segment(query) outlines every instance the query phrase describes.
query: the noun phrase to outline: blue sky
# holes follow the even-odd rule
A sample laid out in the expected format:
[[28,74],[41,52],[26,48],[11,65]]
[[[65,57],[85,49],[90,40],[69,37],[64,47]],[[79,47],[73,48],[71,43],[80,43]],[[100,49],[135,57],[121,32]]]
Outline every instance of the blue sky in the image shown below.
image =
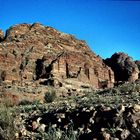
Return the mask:
[[0,9],[0,28],[5,31],[6,29],[15,24],[24,23],[30,23],[39,22],[45,25],[51,26],[63,32],[73,34],[78,38],[86,41],[87,43],[94,52],[104,58],[109,57],[114,53],[122,51],[130,55],[135,59],[140,59],[140,3],[139,1],[113,0],[115,1],[107,0],[108,1],[102,0],[1,0]]

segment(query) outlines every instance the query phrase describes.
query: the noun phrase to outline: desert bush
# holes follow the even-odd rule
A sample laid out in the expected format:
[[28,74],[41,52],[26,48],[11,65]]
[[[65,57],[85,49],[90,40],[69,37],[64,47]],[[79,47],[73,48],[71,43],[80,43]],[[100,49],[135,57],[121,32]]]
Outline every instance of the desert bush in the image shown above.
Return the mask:
[[40,100],[35,100],[31,103],[34,105],[39,105],[40,104]]
[[15,136],[16,128],[14,123],[14,119],[15,115],[10,109],[10,108],[2,104],[0,104],[0,140],[15,140]]
[[24,99],[26,100],[22,100],[19,104],[20,105],[31,105],[33,103],[31,101]]
[[70,126],[67,131],[62,133],[62,135],[61,140],[78,140],[79,139],[79,135],[81,134],[78,134],[78,130],[76,131],[74,131],[73,126]]
[[45,133],[43,133],[41,134],[41,138],[44,138],[46,140],[78,140],[79,135],[75,133],[75,130],[74,132],[73,127],[69,127],[67,131],[63,131],[59,129],[53,128],[50,126],[49,126],[48,131]]
[[136,92],[140,92],[140,84],[136,84],[135,89]]
[[130,93],[134,91],[135,91],[135,84],[133,83],[128,83],[124,84],[118,87],[118,88],[121,93]]
[[49,103],[53,102],[56,97],[56,93],[54,89],[50,88],[45,94],[44,100],[45,98],[46,103]]
[[19,104],[20,105],[37,105],[41,103],[39,102],[41,101],[37,100],[32,101],[26,99],[22,100]]
[[112,95],[116,95],[120,94],[120,91],[116,88],[112,88],[111,93]]
[[97,91],[97,94],[102,95],[106,95],[111,94],[111,88],[107,88],[109,89],[100,90],[102,91]]

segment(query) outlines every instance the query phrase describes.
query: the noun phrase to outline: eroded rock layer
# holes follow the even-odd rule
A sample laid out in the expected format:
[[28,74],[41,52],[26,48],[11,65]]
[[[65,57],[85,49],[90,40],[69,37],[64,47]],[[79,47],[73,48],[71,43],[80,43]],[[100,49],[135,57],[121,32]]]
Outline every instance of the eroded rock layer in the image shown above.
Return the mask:
[[48,85],[52,85],[57,87],[61,87],[65,86],[67,88],[65,83],[71,82],[75,84],[73,86],[77,87],[77,85],[88,85],[94,88],[98,88],[109,87],[113,86],[114,80],[114,75],[111,69],[105,64],[101,58],[92,52],[84,41],[76,39],[74,36],[67,34],[62,33],[52,27],[44,26],[38,23],[33,24],[21,24],[10,27],[6,32],[6,36],[0,35],[0,70],[1,78],[0,78],[2,82],[7,82],[11,83],[24,85],[32,82],[33,83],[38,81],[39,84]]

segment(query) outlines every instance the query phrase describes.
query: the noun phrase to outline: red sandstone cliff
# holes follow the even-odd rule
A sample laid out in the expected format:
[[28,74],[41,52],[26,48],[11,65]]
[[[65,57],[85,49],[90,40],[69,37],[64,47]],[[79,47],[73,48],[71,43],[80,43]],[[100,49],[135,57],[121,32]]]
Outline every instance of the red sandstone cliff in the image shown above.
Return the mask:
[[56,87],[61,87],[65,86],[65,88],[69,88],[68,84],[74,85],[72,86],[78,87],[82,85],[88,85],[94,88],[98,88],[109,87],[113,86],[114,80],[114,74],[112,70],[105,64],[101,58],[92,52],[84,41],[76,39],[74,36],[60,32],[52,27],[44,26],[38,23],[33,24],[21,24],[10,27],[6,32],[6,37],[1,30],[0,35],[0,66],[1,82],[8,82],[12,84],[18,84],[24,86],[25,84],[32,83],[39,81],[40,84],[45,85],[52,85]]

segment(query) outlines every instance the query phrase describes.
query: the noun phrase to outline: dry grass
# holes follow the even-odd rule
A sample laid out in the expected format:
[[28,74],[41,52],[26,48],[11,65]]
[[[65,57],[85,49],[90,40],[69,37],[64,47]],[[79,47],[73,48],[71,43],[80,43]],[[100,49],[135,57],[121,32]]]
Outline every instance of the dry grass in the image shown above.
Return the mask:
[[4,104],[0,104],[0,139],[3,140],[15,140],[15,136],[16,128],[14,122],[15,115],[14,112],[11,111],[10,107],[8,107],[8,106]]

